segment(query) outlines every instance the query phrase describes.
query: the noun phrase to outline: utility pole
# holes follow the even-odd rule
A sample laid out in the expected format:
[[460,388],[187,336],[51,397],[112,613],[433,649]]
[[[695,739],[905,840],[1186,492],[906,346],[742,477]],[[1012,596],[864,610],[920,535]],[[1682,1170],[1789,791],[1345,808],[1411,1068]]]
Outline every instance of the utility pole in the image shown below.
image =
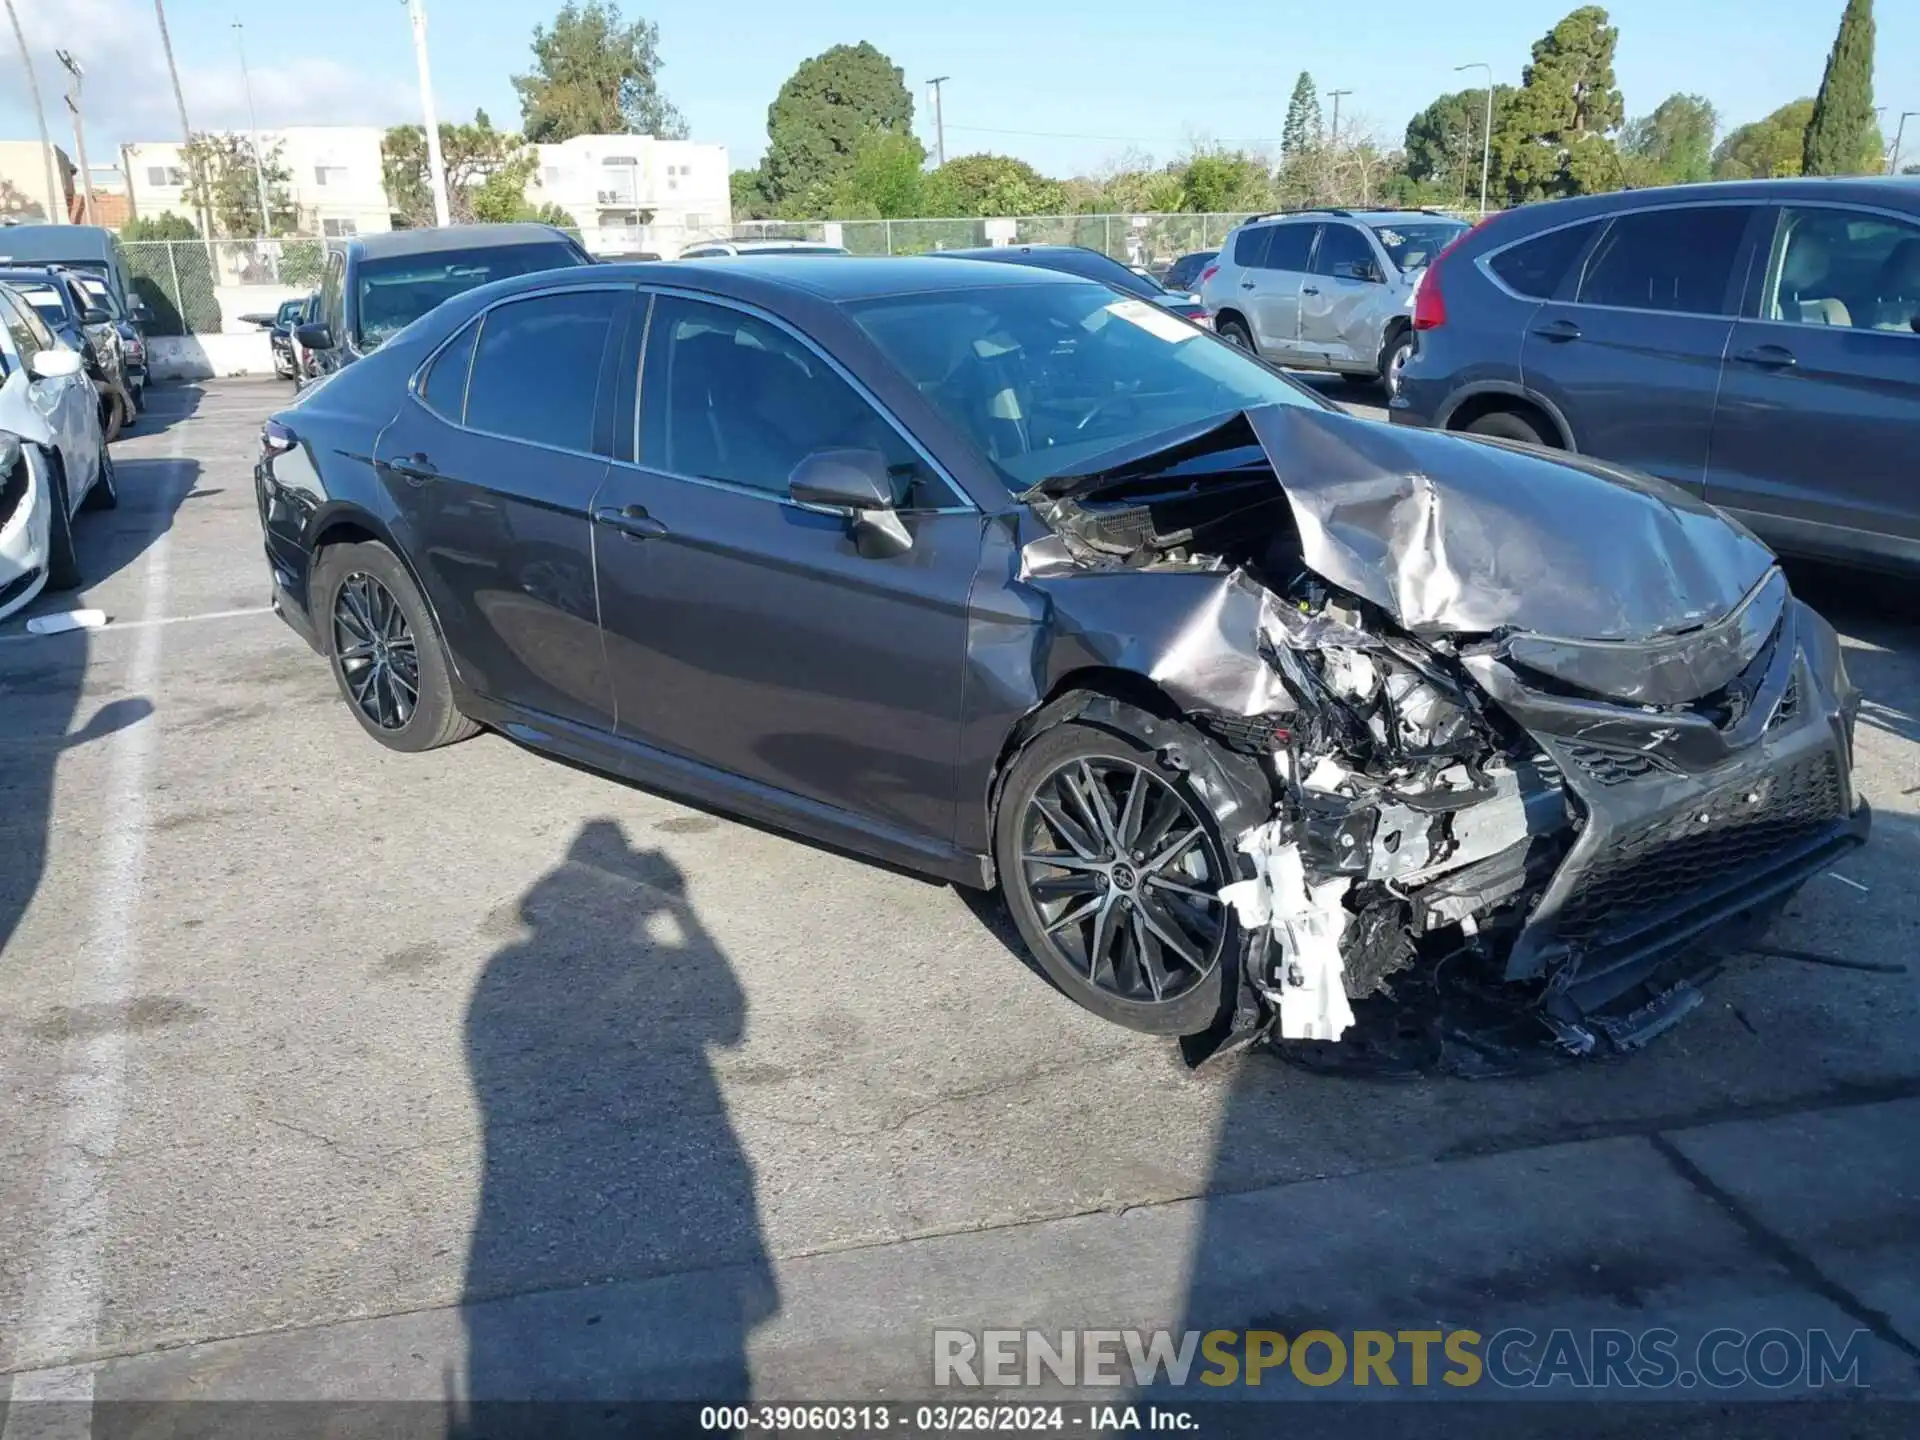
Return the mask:
[[1352,93],[1351,89],[1330,91],[1332,103],[1331,127],[1325,157],[1325,169],[1323,173],[1330,183],[1328,187],[1332,201],[1337,204],[1344,198],[1338,180],[1340,163],[1339,154],[1339,119],[1341,98]]
[[1491,65],[1484,62],[1472,62],[1454,68],[1456,73],[1474,68],[1485,69],[1487,76],[1487,89],[1486,116],[1483,134],[1483,158],[1479,210],[1480,217],[1484,218],[1487,212],[1488,182],[1490,163],[1490,138],[1494,92],[1494,73]]
[[1887,163],[1886,170],[1888,174],[1898,174],[1898,164],[1903,142],[1905,124],[1907,119],[1920,116],[1920,112],[1903,112],[1899,118],[1894,142]]
[[84,207],[85,223],[91,226],[96,223],[94,198],[85,145],[82,111],[80,101],[84,76],[83,68],[68,50],[56,49],[55,54],[58,61],[71,77],[71,86],[64,99],[72,117]]
[[943,112],[942,108],[942,85],[951,77],[944,76],[934,77],[927,82],[931,89],[936,129],[936,166],[944,166],[945,160]]
[[446,227],[452,222],[431,79],[427,42],[427,23],[423,0],[407,0],[417,63],[432,192],[437,226]]
[[250,75],[244,47],[244,25],[236,18],[231,25],[235,35],[243,77],[243,86],[249,111],[250,140],[255,162],[257,192],[261,218],[261,236],[268,239],[271,235],[271,226],[267,187],[264,175],[264,153],[261,145],[250,82]]
[[36,76],[18,17],[12,0],[5,0],[6,8],[27,77],[30,96],[35,113],[45,162],[48,186],[48,222],[65,223],[68,219],[64,203],[64,192],[54,148],[49,137]]
[[210,195],[206,186],[198,150],[195,146],[172,49],[164,9],[164,0],[155,0],[156,16],[182,131],[183,147],[182,158],[188,162],[199,199],[203,241],[206,246],[210,267],[213,260],[213,225]]

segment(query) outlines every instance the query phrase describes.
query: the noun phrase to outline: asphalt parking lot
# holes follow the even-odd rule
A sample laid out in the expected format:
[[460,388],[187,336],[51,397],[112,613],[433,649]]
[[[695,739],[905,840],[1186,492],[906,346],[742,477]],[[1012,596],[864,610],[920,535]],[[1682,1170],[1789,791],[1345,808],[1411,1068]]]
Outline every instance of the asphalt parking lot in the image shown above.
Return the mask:
[[[994,905],[540,758],[493,734],[419,758],[385,753],[358,732],[322,663],[268,610],[250,468],[257,425],[287,388],[237,381],[161,390],[118,454],[122,507],[81,520],[80,552],[108,629],[48,637],[0,627],[0,1365],[15,1397],[358,1398],[661,1393],[831,1399],[926,1393],[933,1326],[1378,1328],[1711,1325],[1867,1331],[1874,1393],[1920,1395],[1920,1018],[1915,975],[1748,958],[1729,967],[1688,1022],[1640,1055],[1501,1081],[1326,1079],[1251,1053],[1189,1073],[1171,1043],[1109,1027],[1072,1007],[1016,958]],[[1887,967],[1913,961],[1920,913],[1920,631],[1909,587],[1796,571],[1796,583],[1844,632],[1850,670],[1867,695],[1856,779],[1878,811],[1874,844],[1805,889],[1774,936],[1779,945]]]

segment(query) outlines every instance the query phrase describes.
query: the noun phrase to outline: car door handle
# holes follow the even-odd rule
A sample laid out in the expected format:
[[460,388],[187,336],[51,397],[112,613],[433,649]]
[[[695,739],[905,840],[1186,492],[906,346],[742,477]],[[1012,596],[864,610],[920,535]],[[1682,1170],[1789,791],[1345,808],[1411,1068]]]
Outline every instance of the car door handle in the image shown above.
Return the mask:
[[1316,287],[1310,286],[1302,286],[1301,295],[1316,295],[1320,294],[1320,290]]
[[1250,279],[1240,282],[1239,288],[1246,290],[1251,290],[1255,288],[1256,282]]
[[602,506],[594,508],[593,517],[595,522],[620,531],[630,538],[638,539],[661,536],[667,534],[667,526],[650,515],[643,505],[630,504],[622,507]]
[[1580,339],[1582,334],[1580,327],[1573,321],[1563,318],[1552,320],[1534,328],[1532,333],[1542,338],[1556,342],[1566,342]]
[[1763,344],[1735,353],[1731,358],[1745,364],[1772,369],[1794,367],[1797,363],[1797,358],[1789,349],[1776,344]]
[[386,468],[403,477],[411,484],[420,485],[438,476],[437,468],[426,454],[418,452],[412,455],[393,458],[386,462]]

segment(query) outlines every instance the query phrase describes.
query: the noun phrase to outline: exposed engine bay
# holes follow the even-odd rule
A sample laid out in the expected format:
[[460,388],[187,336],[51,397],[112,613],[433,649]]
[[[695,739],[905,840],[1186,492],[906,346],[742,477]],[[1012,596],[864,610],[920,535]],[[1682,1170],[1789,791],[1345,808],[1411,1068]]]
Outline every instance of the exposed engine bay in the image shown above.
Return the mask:
[[[1765,922],[1808,872],[1809,858],[1864,839],[1866,820],[1848,782],[1854,695],[1824,622],[1793,600],[1770,554],[1746,532],[1658,483],[1491,446],[1466,446],[1310,412],[1263,411],[1038,485],[1024,497],[1052,531],[1024,549],[1023,579],[1135,571],[1198,571],[1219,578],[1206,604],[1156,659],[1151,676],[1216,743],[1259,759],[1273,791],[1269,818],[1232,836],[1242,877],[1218,890],[1249,939],[1243,971],[1281,1040],[1338,1042],[1356,1025],[1355,1001],[1382,999],[1460,959],[1534,1009],[1552,1040],[1572,1052],[1643,1043],[1699,1000],[1681,979],[1741,922]],[[1286,456],[1310,454],[1312,485],[1293,484]],[[1540,469],[1574,478],[1542,495]]]

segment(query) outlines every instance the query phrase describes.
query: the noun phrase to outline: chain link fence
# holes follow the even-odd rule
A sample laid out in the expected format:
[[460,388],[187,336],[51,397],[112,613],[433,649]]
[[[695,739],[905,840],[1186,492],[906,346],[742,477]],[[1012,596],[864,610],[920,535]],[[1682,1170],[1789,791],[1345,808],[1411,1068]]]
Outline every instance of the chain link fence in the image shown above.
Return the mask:
[[868,255],[908,255],[989,245],[1011,225],[1010,244],[1074,244],[1097,250],[1129,264],[1160,265],[1186,253],[1217,247],[1229,232],[1248,217],[1248,212],[1232,213],[1075,214],[1014,217],[1008,221],[979,218],[923,218],[880,220],[740,221],[733,228],[733,238],[825,241],[834,237],[852,253]]
[[274,311],[282,299],[317,288],[324,268],[327,240],[317,238],[261,240],[122,241],[122,245],[136,292],[146,301],[155,318],[148,328],[153,335],[170,336],[244,331],[254,328],[241,320],[242,315]]

